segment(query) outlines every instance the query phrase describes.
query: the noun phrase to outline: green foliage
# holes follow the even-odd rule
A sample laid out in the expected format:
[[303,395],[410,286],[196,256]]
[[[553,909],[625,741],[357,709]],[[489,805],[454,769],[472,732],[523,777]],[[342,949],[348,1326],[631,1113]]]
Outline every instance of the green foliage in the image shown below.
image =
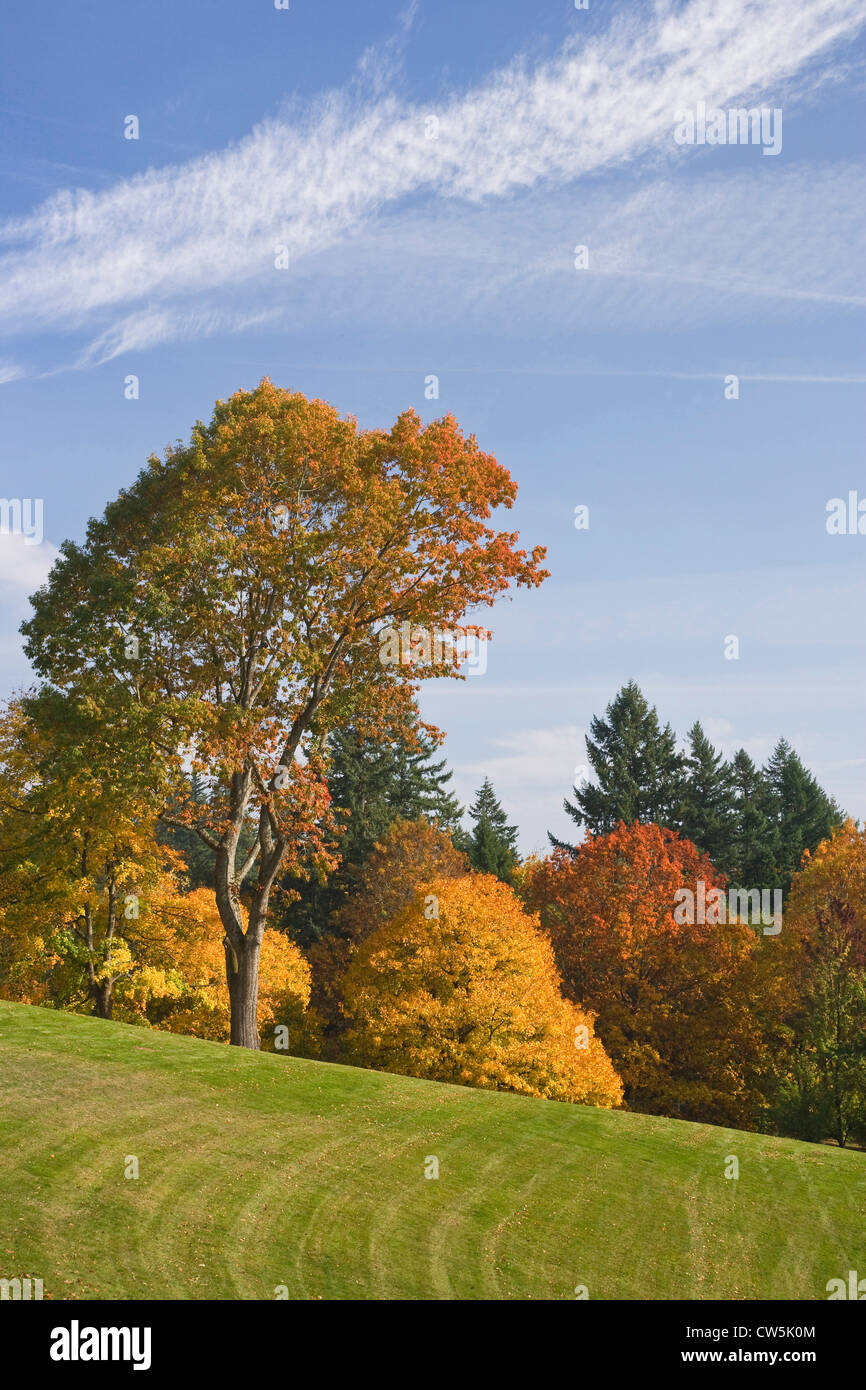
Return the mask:
[[772,801],[779,837],[779,856],[777,862],[777,876],[782,886],[787,888],[793,874],[799,867],[805,850],[813,851],[844,818],[835,802],[824,792],[785,739],[780,739],[764,770],[764,776]]
[[732,831],[727,862],[720,865],[729,875],[734,886],[777,886],[777,867],[780,857],[780,843],[774,797],[765,777],[743,748],[735,754],[731,764],[732,804]]
[[469,814],[474,823],[473,832],[459,834],[455,839],[456,846],[467,854],[474,869],[479,872],[492,874],[504,882],[509,883],[518,862],[517,839],[518,832],[516,827],[508,824],[506,814],[489,779],[485,778],[469,810]]
[[685,761],[685,779],[678,828],[682,835],[693,842],[716,866],[723,867],[730,863],[731,847],[734,829],[731,769],[707,738],[700,723],[696,721],[688,733],[689,753]]
[[[189,888],[193,890],[202,887],[215,888],[215,853],[190,826],[160,823],[157,833],[158,842],[168,845],[180,855],[186,866]],[[186,805],[206,805],[209,800],[207,785],[199,773],[193,770],[189,782],[189,797]],[[252,834],[247,830],[247,853],[252,841]]]
[[[627,683],[608,706],[604,719],[593,718],[587,749],[595,780],[575,790],[575,802],[564,802],[570,817],[592,835],[611,833],[618,822],[656,823],[674,830],[697,845],[734,886],[787,889],[807,850],[812,852],[844,818],[837,804],[825,793],[786,740],[780,739],[765,768],[759,770],[742,748],[728,764],[712,745],[697,721],[688,732],[688,755],[677,754],[674,733],[669,724],[661,727],[658,716],[634,682]],[[550,833],[554,847],[575,851]]]
[[[591,722],[591,736],[586,739],[587,753],[597,782],[575,788],[575,802],[565,801],[565,808],[577,826],[584,826],[590,835],[611,833],[619,821],[649,823],[676,828],[684,759],[677,753],[675,734],[669,724],[661,727],[655,708],[651,708],[636,683],[630,680],[607,707],[604,718],[594,717]],[[571,848],[550,834],[551,843],[558,848]]]

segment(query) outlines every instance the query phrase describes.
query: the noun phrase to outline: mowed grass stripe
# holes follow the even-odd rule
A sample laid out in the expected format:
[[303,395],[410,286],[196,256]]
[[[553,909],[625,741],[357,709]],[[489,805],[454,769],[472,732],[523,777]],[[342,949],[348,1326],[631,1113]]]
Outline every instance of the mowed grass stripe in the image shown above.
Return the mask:
[[[581,1283],[593,1298],[826,1298],[826,1280],[866,1269],[866,1155],[702,1125],[537,1101],[284,1057],[244,1053],[221,1045],[17,1005],[0,1003],[0,1275],[34,1274],[53,1298],[271,1298],[282,1283],[293,1298],[378,1299],[570,1299]],[[123,1178],[124,1157],[139,1157],[140,1179]],[[740,1180],[724,1179],[725,1159],[739,1158]],[[423,1176],[428,1155],[439,1159],[439,1179]]]

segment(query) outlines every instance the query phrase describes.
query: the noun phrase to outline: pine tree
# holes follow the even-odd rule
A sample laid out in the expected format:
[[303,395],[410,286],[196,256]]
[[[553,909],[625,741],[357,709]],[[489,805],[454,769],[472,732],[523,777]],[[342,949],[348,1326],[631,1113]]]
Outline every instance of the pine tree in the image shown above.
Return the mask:
[[778,742],[764,770],[764,776],[774,802],[780,844],[778,875],[784,888],[788,887],[792,875],[799,868],[803,853],[807,849],[814,851],[822,840],[828,837],[833,827],[842,823],[843,817],[837,804],[825,793],[786,740],[782,738]]
[[457,847],[465,850],[474,869],[479,872],[493,874],[504,882],[510,881],[518,861],[517,840],[518,832],[516,827],[508,824],[506,814],[497,798],[490,779],[485,778],[468,812],[474,823],[474,829],[467,838],[458,837]]
[[706,737],[700,722],[696,722],[688,732],[689,752],[685,762],[686,773],[678,827],[680,833],[707,854],[715,867],[725,872],[730,862],[733,831],[733,816],[731,770]]
[[729,876],[731,887],[758,888],[778,886],[778,865],[780,857],[780,841],[775,802],[772,791],[762,773],[743,748],[733,758],[731,765],[733,796],[733,828],[728,862],[719,865]]
[[[584,826],[591,835],[610,833],[621,819],[628,825],[636,821],[677,828],[684,759],[676,751],[676,737],[669,723],[661,728],[656,709],[651,708],[636,683],[632,681],[623,687],[607,707],[604,718],[594,717],[591,722],[591,736],[586,739],[587,754],[597,781],[575,789],[575,802],[565,801],[565,809],[578,826]],[[573,848],[549,834],[551,844],[561,848]]]

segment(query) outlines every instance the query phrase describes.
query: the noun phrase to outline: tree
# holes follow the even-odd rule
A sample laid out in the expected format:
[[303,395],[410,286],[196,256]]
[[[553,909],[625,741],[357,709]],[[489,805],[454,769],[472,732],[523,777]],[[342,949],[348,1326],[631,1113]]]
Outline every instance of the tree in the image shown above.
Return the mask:
[[507,816],[496,796],[490,779],[485,778],[470,808],[469,814],[475,824],[472,833],[464,837],[457,836],[457,843],[468,854],[472,867],[479,872],[492,874],[506,883],[510,881],[518,862],[517,842],[518,828],[507,823]]
[[778,880],[787,888],[792,876],[800,866],[804,850],[813,851],[843,819],[838,806],[823,790],[785,739],[780,738],[764,770],[764,777],[773,800],[779,834],[780,852],[777,868]]
[[708,740],[700,723],[696,721],[688,733],[689,753],[685,761],[685,778],[681,808],[677,826],[682,836],[696,845],[719,870],[725,871],[730,863],[733,829],[733,792],[730,769]]
[[794,1034],[777,1114],[782,1130],[813,1141],[831,1137],[842,1147],[853,1140],[866,1141],[866,833],[849,820],[820,844],[814,854],[806,853],[802,869],[794,876],[785,911],[785,941],[788,966],[797,990],[793,1021]]
[[[185,824],[175,825],[161,822],[156,829],[160,842],[168,844],[180,854],[186,866],[189,888],[194,889],[202,887],[215,888],[215,852],[195,831]],[[209,799],[209,790],[203,777],[194,770],[190,775],[188,789],[185,788],[178,807],[179,812],[186,806],[205,805]],[[246,839],[246,853],[252,848],[252,840],[247,830]]]
[[414,902],[366,940],[350,968],[346,984],[346,1006],[353,1023],[347,1040],[351,1059],[376,1068],[460,1084],[609,1107],[620,1103],[621,1085],[604,1050],[592,1031],[593,1018],[563,1001],[550,946],[507,885],[487,874],[455,880],[439,879],[424,886]]
[[[419,678],[460,673],[454,645],[422,641],[394,659],[393,629],[454,632],[471,609],[489,604],[512,583],[534,587],[544,579],[543,549],[518,550],[516,533],[492,530],[484,523],[495,506],[512,506],[517,488],[507,472],[448,416],[425,427],[413,411],[403,413],[390,431],[363,431],[328,405],[264,382],[217,404],[210,425],[195,424],[188,446],[167,449],[88,528],[84,545],[66,542],[24,628],[27,653],[45,683],[90,702],[116,744],[165,784],[165,821],[190,827],[214,851],[216,888],[231,1005],[231,1043],[255,1049],[259,957],[277,877],[329,862],[322,745],[331,730],[354,721],[361,732],[377,733],[387,720],[408,723]],[[210,801],[177,809],[184,771],[190,765],[209,779]],[[251,852],[241,851],[246,828],[256,835]]]
[[422,728],[415,742],[399,736],[389,739],[363,738],[353,728],[335,729],[329,739],[327,781],[334,818],[339,823],[328,844],[339,863],[325,878],[298,875],[286,879],[284,884],[295,896],[280,925],[304,946],[328,934],[332,918],[354,890],[358,875],[374,848],[393,824],[402,821],[415,821],[422,817],[448,831],[456,827],[463,811],[446,787],[452,776],[443,759],[434,759],[435,742]]
[[[186,894],[169,896],[161,905],[161,918],[164,928],[159,961],[133,978],[118,999],[118,1018],[131,1022],[143,1021],[165,1030],[223,1042],[230,1041],[230,1009],[225,989],[224,958],[220,943],[220,921],[213,893],[201,888]],[[306,1039],[305,1011],[310,999],[310,968],[297,946],[280,932],[268,932],[262,942],[257,1017],[260,1032],[268,1031],[272,1051],[278,1026],[287,1030],[277,1051],[297,1052],[299,1039]]]
[[[523,891],[528,908],[537,911],[552,942],[567,997],[597,1016],[596,1030],[623,1081],[630,1109],[752,1129],[765,1102],[761,1084],[767,1056],[761,1013],[773,1010],[764,962],[773,963],[755,930],[729,919],[721,880],[706,857],[671,830],[635,822],[630,827],[621,822],[609,835],[589,837],[574,854],[561,850],[528,866]],[[692,921],[676,910],[692,893]]]
[[761,772],[743,748],[735,754],[731,764],[731,774],[733,793],[733,825],[728,862],[719,865],[729,873],[734,884],[744,887],[776,886],[778,882],[778,864],[780,856],[779,832],[772,793]]
[[328,933],[309,947],[308,955],[313,971],[313,1006],[326,1022],[328,1040],[337,1037],[344,1031],[345,1018],[342,1006],[344,977],[351,961],[364,941],[414,901],[422,884],[428,881],[464,877],[471,871],[467,856],[455,848],[447,832],[420,817],[414,821],[400,820],[391,824],[379,843],[374,846],[364,865],[356,871],[350,892],[330,922]]
[[156,806],[142,780],[143,768],[116,758],[104,735],[104,725],[91,708],[57,692],[13,700],[0,719],[0,931],[15,996],[75,1009],[90,1009],[100,1017],[112,1018],[116,986],[141,970],[149,958],[157,904],[180,860],[155,840]]
[[[590,737],[586,740],[587,753],[596,781],[574,788],[575,802],[564,801],[565,809],[577,826],[584,827],[589,835],[605,834],[613,830],[619,821],[677,825],[683,760],[676,750],[676,737],[670,725],[660,726],[657,711],[649,705],[636,683],[630,680],[606,708],[605,718],[592,717]],[[550,834],[552,846],[568,849],[572,848]]]

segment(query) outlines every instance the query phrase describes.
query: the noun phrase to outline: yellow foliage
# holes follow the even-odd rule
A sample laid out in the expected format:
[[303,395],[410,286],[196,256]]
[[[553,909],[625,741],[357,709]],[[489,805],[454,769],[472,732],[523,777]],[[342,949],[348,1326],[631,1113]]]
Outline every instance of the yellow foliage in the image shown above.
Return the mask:
[[[228,1041],[230,1034],[230,1016],[223,943],[224,934],[213,892],[203,888],[184,895],[176,894],[162,904],[161,916],[163,924],[162,967],[139,973],[129,990],[122,991],[123,1001],[160,1028],[218,1041]],[[280,932],[266,932],[262,943],[259,978],[258,1021],[260,1033],[281,1023],[295,1029],[310,999],[310,969],[298,947]],[[121,1018],[120,993],[116,1016]]]
[[593,1028],[594,1018],[563,999],[550,944],[509,887],[491,875],[472,875],[457,879],[438,879],[422,887],[414,901],[362,944],[347,974],[345,1008],[353,1023],[347,1038],[350,1060],[398,1073],[486,1088],[608,1107],[621,1103],[622,1084]]
[[812,931],[818,913],[827,909],[833,897],[853,908],[857,925],[862,929],[866,924],[866,827],[860,830],[851,819],[834,829],[830,837],[820,843],[814,853],[805,852],[801,869],[794,876],[784,907],[784,920],[787,939]]

